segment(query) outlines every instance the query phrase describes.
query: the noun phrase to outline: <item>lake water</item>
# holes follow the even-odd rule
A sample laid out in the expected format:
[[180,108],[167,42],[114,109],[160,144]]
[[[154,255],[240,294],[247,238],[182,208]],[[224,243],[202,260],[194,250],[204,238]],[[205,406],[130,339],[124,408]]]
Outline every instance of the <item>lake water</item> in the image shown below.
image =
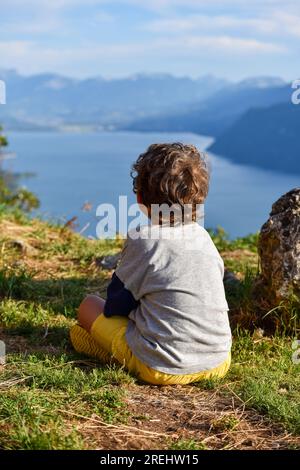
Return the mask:
[[[102,203],[111,203],[117,205],[119,195],[128,195],[128,204],[135,202],[135,197],[132,193],[132,182],[129,172],[130,166],[135,159],[150,143],[180,141],[196,145],[202,151],[212,142],[210,138],[193,134],[169,133],[153,133],[111,132],[74,134],[30,132],[26,133],[9,133],[10,151],[17,153],[17,159],[4,161],[4,168],[20,173],[33,173],[34,175],[21,178],[21,184],[37,194],[42,204],[38,213],[44,217],[64,222],[77,215],[78,231],[86,227],[83,234],[96,237],[96,226],[99,219],[96,215],[96,207]],[[292,175],[285,175],[234,164],[218,156],[210,155],[212,169],[210,191],[205,207],[205,228],[221,226],[233,237],[245,235],[257,231],[268,217],[273,202],[284,193],[299,185],[299,177]],[[93,205],[87,213],[81,209],[86,201]]]

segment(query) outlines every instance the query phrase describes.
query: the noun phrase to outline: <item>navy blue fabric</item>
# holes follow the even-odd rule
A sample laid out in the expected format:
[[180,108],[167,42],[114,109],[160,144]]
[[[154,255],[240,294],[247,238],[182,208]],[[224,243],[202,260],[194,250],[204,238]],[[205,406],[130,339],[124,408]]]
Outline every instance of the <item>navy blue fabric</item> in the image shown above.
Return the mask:
[[104,310],[104,314],[106,317],[117,316],[128,316],[130,312],[138,306],[139,302],[135,300],[133,296],[129,290],[124,287],[124,284],[118,277],[114,272],[109,285],[107,289],[107,299],[105,303]]

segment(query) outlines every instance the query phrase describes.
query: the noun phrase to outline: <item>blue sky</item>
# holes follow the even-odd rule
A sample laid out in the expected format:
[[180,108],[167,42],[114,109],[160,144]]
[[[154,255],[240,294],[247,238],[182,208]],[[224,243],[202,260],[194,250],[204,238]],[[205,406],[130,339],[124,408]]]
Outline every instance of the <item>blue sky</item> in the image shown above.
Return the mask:
[[0,0],[0,68],[14,68],[26,75],[50,71],[79,78],[89,76],[122,77],[138,73],[171,73],[178,76],[198,76],[210,74],[235,80],[258,75],[274,75],[289,79],[299,78],[300,40],[300,0],[107,0]]

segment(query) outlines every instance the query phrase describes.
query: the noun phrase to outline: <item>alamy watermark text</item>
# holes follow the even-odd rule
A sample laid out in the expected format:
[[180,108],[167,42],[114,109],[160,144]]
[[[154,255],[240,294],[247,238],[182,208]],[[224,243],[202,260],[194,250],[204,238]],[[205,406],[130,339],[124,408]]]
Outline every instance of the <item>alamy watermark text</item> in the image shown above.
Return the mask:
[[299,105],[300,103],[300,79],[299,79],[292,81],[292,89],[296,90],[292,93],[291,100],[294,105]]
[[2,80],[0,80],[0,104],[6,104],[6,89],[5,82]]

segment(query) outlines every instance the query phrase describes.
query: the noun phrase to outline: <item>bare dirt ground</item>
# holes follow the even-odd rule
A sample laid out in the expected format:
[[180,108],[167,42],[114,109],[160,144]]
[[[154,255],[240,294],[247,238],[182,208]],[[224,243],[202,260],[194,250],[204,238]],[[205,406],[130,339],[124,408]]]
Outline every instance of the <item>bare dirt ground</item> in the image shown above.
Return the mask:
[[126,402],[131,416],[126,425],[113,426],[98,422],[98,417],[94,416],[91,420],[83,420],[80,426],[80,430],[87,440],[92,437],[98,448],[105,449],[159,449],[170,448],[170,443],[179,443],[185,441],[187,448],[189,440],[198,444],[200,449],[233,449],[248,450],[285,449],[295,447],[300,447],[300,438],[290,435],[279,426],[273,424],[264,417],[253,410],[246,409],[245,404],[227,387],[228,397],[219,391],[200,390],[194,386],[157,387],[142,385],[129,386]]

